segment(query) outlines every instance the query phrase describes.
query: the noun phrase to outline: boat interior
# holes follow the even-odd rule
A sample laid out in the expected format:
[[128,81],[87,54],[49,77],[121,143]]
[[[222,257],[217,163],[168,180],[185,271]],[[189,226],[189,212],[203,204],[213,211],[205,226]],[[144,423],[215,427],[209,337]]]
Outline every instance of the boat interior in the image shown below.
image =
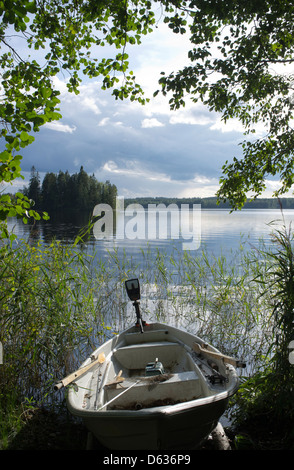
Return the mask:
[[[193,348],[196,338],[171,327],[165,328],[159,324],[148,325],[142,319],[139,307],[140,291],[138,279],[132,279],[126,282],[127,293],[135,308],[137,320],[135,325],[104,346],[109,349],[104,351],[106,359],[102,367],[98,367],[92,375],[88,389],[84,397],[82,407],[90,411],[135,410],[172,405],[208,397],[226,389],[225,378],[218,372],[214,371],[212,366],[200,360]],[[222,380],[210,382],[208,377],[216,377]],[[102,352],[98,349],[95,354]],[[222,369],[223,375],[227,374]]]
[[108,410],[114,409],[119,410],[138,410],[144,408],[172,405],[201,398],[213,394],[192,354],[185,346],[176,341],[167,340],[166,330],[158,330],[143,333],[143,335],[131,333],[125,335],[123,343],[116,346],[111,355],[104,378],[104,383],[101,389],[99,409]]

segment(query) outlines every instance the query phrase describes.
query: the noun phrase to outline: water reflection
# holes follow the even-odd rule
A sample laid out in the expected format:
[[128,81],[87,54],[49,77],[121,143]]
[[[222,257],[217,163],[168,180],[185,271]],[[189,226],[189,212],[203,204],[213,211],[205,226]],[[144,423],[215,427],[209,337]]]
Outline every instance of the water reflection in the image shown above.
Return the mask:
[[[205,248],[207,252],[217,256],[221,254],[227,255],[239,249],[241,243],[244,249],[258,246],[261,237],[266,244],[270,243],[271,232],[273,228],[268,225],[271,221],[276,221],[277,226],[281,227],[283,222],[281,212],[277,210],[246,210],[235,212],[231,214],[226,210],[201,210],[201,241],[200,250],[191,251],[191,253],[197,255]],[[82,218],[77,216],[65,217],[57,219],[52,218],[48,221],[40,221],[33,225],[24,225],[21,220],[9,219],[9,230],[14,232],[19,238],[23,238],[32,243],[39,241],[46,244],[50,243],[54,238],[68,244],[73,242],[82,229],[87,229],[88,221],[86,217]],[[175,251],[182,252],[184,239],[180,236],[173,238],[161,239],[157,237],[143,239],[138,237],[131,239],[116,239],[115,224],[113,236],[98,240],[93,236],[93,229],[89,231],[86,240],[87,246],[97,251],[99,256],[107,256],[110,250],[121,250],[133,256],[147,250],[154,252],[165,250],[168,254]],[[294,218],[294,210],[284,210],[283,216],[285,222],[288,227]]]

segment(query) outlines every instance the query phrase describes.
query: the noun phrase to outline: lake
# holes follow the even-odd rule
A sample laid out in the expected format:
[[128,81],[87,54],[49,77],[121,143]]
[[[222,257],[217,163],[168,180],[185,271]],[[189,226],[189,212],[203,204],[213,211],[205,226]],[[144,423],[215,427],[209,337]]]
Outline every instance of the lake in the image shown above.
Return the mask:
[[[122,219],[118,217],[119,221],[114,224],[113,234],[107,234],[105,229],[105,238],[96,239],[91,229],[91,235],[87,242],[89,248],[95,250],[99,257],[107,257],[113,249],[118,249],[118,253],[123,250],[128,256],[139,259],[142,250],[150,249],[153,253],[158,249],[169,253],[175,250],[179,252],[183,251],[183,243],[187,243],[188,248],[192,248],[193,234],[199,236],[197,249],[189,250],[191,254],[199,255],[204,247],[207,253],[217,257],[222,254],[228,257],[242,245],[244,250],[257,247],[261,237],[268,246],[271,242],[271,232],[274,226],[268,226],[271,222],[276,221],[275,227],[283,225],[282,217],[288,227],[294,219],[294,210],[290,209],[284,211],[268,209],[247,209],[231,213],[227,210],[219,209],[198,210],[196,214],[194,232],[191,228],[191,208],[190,211],[183,211],[181,215],[183,222],[177,236],[173,237],[171,230],[171,217],[163,234],[157,222],[152,212],[141,214],[139,218],[125,212]],[[72,242],[84,225],[77,221],[68,222],[64,220],[54,223],[50,221],[39,223],[35,226],[24,225],[21,221],[9,220],[9,227],[19,238],[23,238],[33,242],[40,239],[43,243],[50,243],[53,237],[66,243]],[[119,237],[122,223],[125,229],[124,235]],[[157,223],[157,232],[153,225]]]

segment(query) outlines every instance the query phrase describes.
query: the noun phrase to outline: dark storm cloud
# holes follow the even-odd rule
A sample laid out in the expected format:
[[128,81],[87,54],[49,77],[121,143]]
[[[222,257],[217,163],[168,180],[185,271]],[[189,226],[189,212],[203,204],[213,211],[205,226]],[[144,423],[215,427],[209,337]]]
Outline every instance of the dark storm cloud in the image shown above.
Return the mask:
[[[163,195],[162,191],[171,194],[187,190],[187,184],[191,184],[191,188],[195,192],[199,183],[199,190],[203,188],[199,181],[206,181],[208,187],[211,180],[214,190],[223,163],[238,151],[239,132],[224,133],[221,129],[210,129],[217,124],[217,116],[198,106],[191,106],[186,110],[176,113],[170,111],[165,101],[159,100],[145,107],[129,102],[119,102],[100,90],[95,82],[83,86],[79,96],[67,94],[62,87],[62,82],[57,83],[62,90],[61,101],[62,120],[47,125],[37,134],[35,142],[23,152],[23,170],[29,172],[33,164],[41,174],[51,171],[55,172],[67,170],[71,173],[77,172],[82,164],[87,173],[94,173],[98,179],[110,179],[122,189],[136,195],[144,195],[148,190]],[[135,176],[140,174],[140,180]]]

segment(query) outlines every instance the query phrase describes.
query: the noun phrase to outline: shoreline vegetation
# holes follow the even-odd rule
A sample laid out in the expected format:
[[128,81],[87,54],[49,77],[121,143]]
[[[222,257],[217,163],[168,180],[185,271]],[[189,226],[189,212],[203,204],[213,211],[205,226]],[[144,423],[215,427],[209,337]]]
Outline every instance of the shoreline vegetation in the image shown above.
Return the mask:
[[[67,214],[69,218],[74,217],[74,214],[79,213],[90,214],[96,205],[102,203],[109,204],[114,210],[116,206],[116,198],[119,197],[117,187],[109,181],[103,182],[98,182],[94,175],[88,175],[81,166],[79,173],[70,175],[68,171],[64,172],[60,170],[58,173],[47,172],[41,184],[38,172],[33,165],[31,171],[31,175],[28,187],[24,187],[22,193],[30,199],[34,201],[34,210],[39,211],[45,211],[49,213],[53,219],[61,215]],[[162,204],[166,206],[173,204],[180,208],[182,204],[187,204],[191,210],[194,204],[201,205],[201,209],[224,209],[231,210],[232,208],[229,202],[218,201],[216,197],[192,197],[188,198],[170,197],[152,197],[147,196],[132,198],[124,197],[124,204],[125,208],[131,204],[139,204],[146,210],[149,204],[153,204],[157,205]],[[270,198],[262,198],[260,197],[253,200],[249,199],[245,202],[242,210],[251,209],[277,209],[281,210],[294,209],[294,198],[290,197]],[[11,193],[7,193],[13,201],[16,197]]]
[[71,215],[75,212],[80,213],[91,213],[95,205],[99,203],[109,204],[111,207],[115,207],[115,202],[117,194],[117,187],[109,181],[103,182],[98,181],[94,174],[88,175],[84,170],[82,165],[78,173],[71,174],[67,171],[64,172],[60,170],[59,173],[47,172],[41,182],[38,172],[34,166],[31,168],[31,174],[28,187],[25,187],[22,192],[27,197],[34,202],[33,206],[36,211],[45,211],[50,214],[58,215],[60,213],[67,213]]
[[[241,246],[234,254],[235,263],[229,263],[224,256],[216,258],[203,252],[197,258],[187,251],[170,255],[158,250],[156,254],[142,250],[140,263],[114,250],[103,260],[99,260],[81,244],[64,245],[56,240],[45,246],[38,242],[33,245],[20,240],[13,249],[9,244],[0,249],[0,309],[0,340],[4,350],[3,362],[0,366],[0,449],[14,449],[26,444],[19,441],[33,418],[53,416],[58,422],[62,417],[70,424],[69,431],[77,428],[66,410],[65,391],[54,392],[54,383],[76,369],[98,344],[125,328],[135,320],[123,287],[125,280],[131,276],[139,276],[142,288],[141,308],[146,320],[172,323],[196,333],[205,340],[212,343],[223,352],[244,359],[247,365],[240,378],[240,388],[230,406],[229,420],[234,424],[233,445],[235,449],[269,448],[294,449],[293,426],[294,410],[293,399],[294,367],[288,361],[288,347],[292,334],[294,303],[294,256],[292,250],[293,233],[286,228],[278,231],[273,226],[273,250],[265,249],[261,239],[258,249],[245,253]],[[40,438],[44,445],[52,433],[56,436],[60,432],[56,423],[56,430],[50,432],[44,427]],[[58,442],[64,448],[71,444]]]
[[[164,204],[167,206],[170,204],[176,204],[180,208],[181,204],[189,204],[189,208],[193,208],[193,204],[201,204],[201,209],[231,209],[229,202],[220,202],[218,205],[216,197],[206,197],[202,198],[198,197],[187,198],[157,197],[138,197],[134,198],[124,198],[125,206],[136,203],[141,205],[145,208],[147,208],[149,204]],[[258,198],[254,200],[247,200],[242,209],[282,209],[294,209],[294,198]]]

